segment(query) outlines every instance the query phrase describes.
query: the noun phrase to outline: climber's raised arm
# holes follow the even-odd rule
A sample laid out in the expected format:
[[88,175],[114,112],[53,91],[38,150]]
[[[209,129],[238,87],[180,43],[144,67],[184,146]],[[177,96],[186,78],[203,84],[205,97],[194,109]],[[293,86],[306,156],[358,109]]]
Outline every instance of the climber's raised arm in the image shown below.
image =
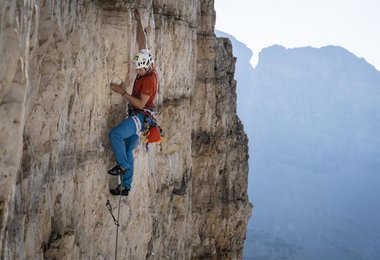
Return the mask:
[[137,22],[137,40],[139,47],[140,51],[142,49],[147,49],[147,44],[146,35],[144,30],[142,24],[141,18],[138,10],[136,8],[134,11],[134,15]]

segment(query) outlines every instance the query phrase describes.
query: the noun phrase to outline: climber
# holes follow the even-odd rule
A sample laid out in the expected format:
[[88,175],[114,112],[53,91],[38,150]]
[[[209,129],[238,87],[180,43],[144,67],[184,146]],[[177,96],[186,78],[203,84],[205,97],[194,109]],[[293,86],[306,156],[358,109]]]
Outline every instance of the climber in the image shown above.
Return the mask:
[[114,189],[110,189],[111,195],[119,195],[128,196],[131,189],[134,169],[134,164],[133,151],[139,138],[139,132],[144,132],[145,122],[150,113],[155,109],[155,99],[158,89],[158,76],[153,64],[153,57],[147,49],[147,44],[146,35],[142,25],[141,18],[138,10],[134,10],[134,15],[137,22],[137,41],[140,49],[134,56],[132,63],[137,73],[133,86],[133,90],[131,96],[124,88],[124,83],[119,84],[111,83],[111,89],[115,92],[126,98],[129,103],[129,117],[124,120],[110,131],[109,138],[117,165],[107,172],[111,175],[121,175],[122,180],[121,185]]

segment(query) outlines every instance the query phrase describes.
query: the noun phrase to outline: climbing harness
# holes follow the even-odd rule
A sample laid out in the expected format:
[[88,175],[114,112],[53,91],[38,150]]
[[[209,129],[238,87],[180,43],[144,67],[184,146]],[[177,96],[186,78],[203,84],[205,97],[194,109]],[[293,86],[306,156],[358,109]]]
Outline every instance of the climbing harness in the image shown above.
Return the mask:
[[[143,123],[143,125],[144,130],[141,137],[144,144],[145,143],[146,145],[146,149],[148,152],[148,143],[161,143],[164,139],[164,133],[162,129],[158,124],[154,114],[156,114],[155,109],[138,109],[134,110],[129,104],[128,107],[128,111],[129,117],[130,117],[134,120],[136,127],[137,131],[141,130]],[[144,116],[144,120],[141,124],[136,115],[138,112]]]
[[[107,202],[106,205],[111,215],[116,226],[116,237],[115,254],[115,260],[117,260],[118,239],[118,233],[120,224],[119,219],[120,215],[121,197],[121,193],[120,191],[118,206],[118,210],[117,217],[116,219],[113,213],[113,209],[111,205],[109,200],[107,198]],[[121,175],[119,175],[118,178],[118,187],[122,186],[121,185]]]
[[144,124],[145,126],[142,138],[143,143],[161,143],[163,140],[163,136],[164,136],[162,128],[158,125],[156,120],[152,117],[144,117]]
[[136,115],[134,115],[130,117],[133,119],[133,120],[135,124],[136,128],[136,132],[140,132],[142,127],[141,123],[139,119]]

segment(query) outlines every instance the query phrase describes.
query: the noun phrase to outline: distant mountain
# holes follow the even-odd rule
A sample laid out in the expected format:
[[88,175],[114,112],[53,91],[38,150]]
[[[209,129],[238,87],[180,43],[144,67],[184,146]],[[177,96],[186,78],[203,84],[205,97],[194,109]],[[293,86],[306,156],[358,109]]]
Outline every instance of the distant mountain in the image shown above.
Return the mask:
[[237,81],[238,86],[237,90],[238,102],[238,114],[241,115],[245,114],[245,110],[248,106],[249,102],[249,95],[245,95],[245,91],[252,91],[248,88],[250,88],[252,80],[253,67],[250,63],[253,53],[247,46],[234,38],[233,36],[220,31],[216,31],[216,35],[219,37],[229,38],[233,45],[233,52],[234,56],[238,58],[235,69],[235,78]]
[[244,259],[380,259],[380,206],[380,148],[380,72],[363,59],[357,57],[342,47],[332,46],[317,48],[308,47],[289,49],[277,45],[266,48],[260,52],[258,65],[254,68],[247,62],[252,54],[245,45],[228,35],[218,32],[217,35],[230,38],[234,48],[234,54],[237,58],[236,72],[238,99],[238,111],[250,141],[250,164],[249,195],[254,205],[253,215],[249,224]]
[[286,49],[280,46],[273,46],[263,50],[259,56],[259,62],[252,75],[248,91],[251,98],[250,114],[248,124],[255,139],[255,151],[272,156],[276,155],[279,160],[292,161],[317,173],[325,173],[333,168],[337,171],[345,170],[354,166],[368,167],[379,166],[380,150],[380,138],[378,134],[380,129],[380,73],[371,65],[340,47],[329,46],[318,49],[309,47],[292,49]]

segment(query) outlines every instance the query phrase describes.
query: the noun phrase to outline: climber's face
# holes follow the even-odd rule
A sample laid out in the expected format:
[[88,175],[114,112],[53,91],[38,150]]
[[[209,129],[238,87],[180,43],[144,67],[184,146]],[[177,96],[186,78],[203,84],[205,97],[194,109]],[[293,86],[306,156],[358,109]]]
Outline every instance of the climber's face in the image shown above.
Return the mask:
[[144,68],[143,68],[136,69],[137,72],[139,76],[145,76],[147,74],[147,70]]

